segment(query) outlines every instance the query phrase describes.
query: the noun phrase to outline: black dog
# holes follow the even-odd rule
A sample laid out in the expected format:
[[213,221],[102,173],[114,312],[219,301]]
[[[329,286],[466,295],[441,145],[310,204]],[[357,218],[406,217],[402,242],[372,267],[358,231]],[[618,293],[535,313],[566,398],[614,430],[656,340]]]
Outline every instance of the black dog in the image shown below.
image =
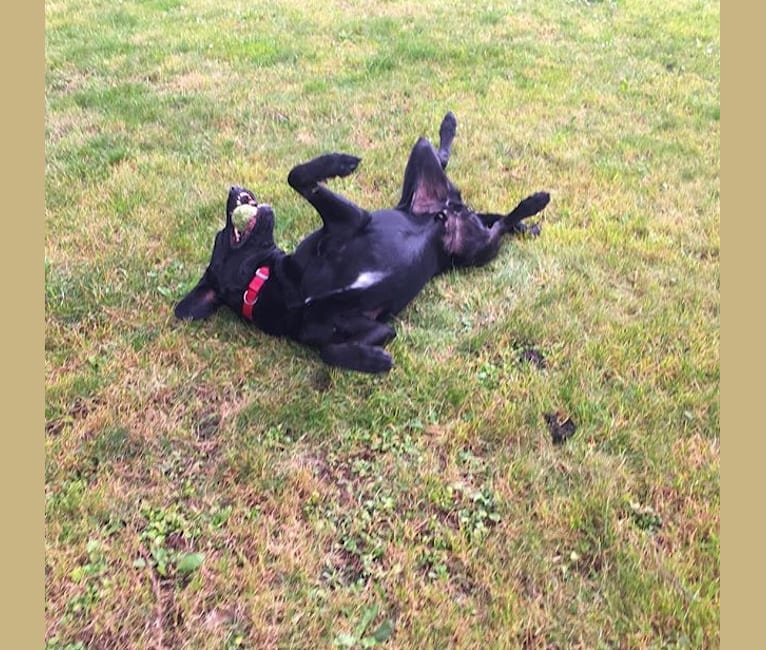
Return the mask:
[[[226,225],[216,236],[211,261],[197,286],[176,306],[175,313],[179,319],[204,319],[224,303],[269,334],[285,336],[307,345],[317,347],[322,359],[330,365],[371,373],[388,372],[393,360],[383,348],[396,334],[386,321],[403,309],[434,276],[450,268],[485,264],[497,254],[503,234],[525,230],[522,220],[541,211],[550,200],[547,192],[532,194],[507,215],[474,213],[463,203],[460,193],[444,173],[457,127],[454,115],[448,112],[441,125],[438,151],[423,137],[414,145],[405,172],[401,199],[395,208],[368,212],[322,185],[325,179],[347,176],[357,168],[360,158],[336,153],[323,155],[294,168],[288,176],[289,184],[316,208],[324,225],[304,239],[291,255],[278,248],[273,239],[274,213],[268,205],[258,205],[252,192],[233,186],[228,196]],[[257,211],[241,233],[233,224],[232,213],[241,204],[257,206]]]

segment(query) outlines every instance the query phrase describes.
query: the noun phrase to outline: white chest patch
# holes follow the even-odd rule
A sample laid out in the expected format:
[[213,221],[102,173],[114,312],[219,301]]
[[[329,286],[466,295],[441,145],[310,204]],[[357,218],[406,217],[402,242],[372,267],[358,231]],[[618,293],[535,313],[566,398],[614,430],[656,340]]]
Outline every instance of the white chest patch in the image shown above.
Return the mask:
[[371,272],[369,271],[364,271],[354,280],[355,281],[346,288],[351,289],[360,289],[369,287],[379,282],[386,277],[386,273],[378,271]]
[[335,296],[351,290],[364,289],[374,285],[386,278],[388,274],[380,271],[362,271],[352,283],[341,288],[333,290],[318,296],[312,296],[308,297],[304,300],[304,304],[309,304],[317,301]]

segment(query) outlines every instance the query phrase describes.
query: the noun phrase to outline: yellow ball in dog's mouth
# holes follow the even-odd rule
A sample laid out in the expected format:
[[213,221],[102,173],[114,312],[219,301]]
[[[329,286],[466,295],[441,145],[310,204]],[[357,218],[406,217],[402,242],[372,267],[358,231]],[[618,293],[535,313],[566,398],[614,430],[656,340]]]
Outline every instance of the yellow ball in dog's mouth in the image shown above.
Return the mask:
[[233,228],[232,239],[232,243],[236,244],[240,244],[243,240],[247,238],[255,226],[258,207],[248,204],[236,207],[232,212],[232,222]]
[[246,225],[252,217],[256,215],[258,209],[257,206],[246,204],[245,205],[241,205],[234,209],[232,213],[232,218],[235,224],[238,224],[242,226]]

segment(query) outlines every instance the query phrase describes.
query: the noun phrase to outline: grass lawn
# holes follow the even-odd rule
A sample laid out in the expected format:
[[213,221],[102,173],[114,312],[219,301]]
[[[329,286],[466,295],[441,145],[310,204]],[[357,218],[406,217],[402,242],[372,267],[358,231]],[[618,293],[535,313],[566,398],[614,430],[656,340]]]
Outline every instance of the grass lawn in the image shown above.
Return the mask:
[[[49,0],[46,5],[46,647],[50,650],[137,648],[716,648],[719,643],[719,134],[720,3],[704,0],[374,1]],[[245,184],[276,209],[276,241],[288,250],[320,222],[316,214],[285,182],[290,167],[325,151],[343,151],[364,158],[357,173],[332,185],[368,208],[395,204],[409,149],[420,134],[436,139],[440,118],[451,108],[459,121],[449,174],[477,210],[508,210],[533,190],[551,191],[540,238],[511,240],[487,267],[440,276],[397,320],[392,373],[378,378],[326,368],[310,349],[261,334],[223,310],[206,323],[176,323],[171,309],[198,279],[207,262],[230,184]],[[577,430],[565,444],[553,444],[548,422],[570,418]]]

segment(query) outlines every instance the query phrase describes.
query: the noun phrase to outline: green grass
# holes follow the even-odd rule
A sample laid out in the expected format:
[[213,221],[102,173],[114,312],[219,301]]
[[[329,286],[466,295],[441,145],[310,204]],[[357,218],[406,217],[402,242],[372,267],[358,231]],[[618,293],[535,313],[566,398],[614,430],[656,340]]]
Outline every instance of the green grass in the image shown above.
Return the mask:
[[[46,3],[46,643],[48,648],[521,648],[716,648],[719,644],[719,5],[709,1],[514,2],[280,2],[58,0]],[[508,209],[532,190],[551,190],[540,239],[510,241],[488,267],[438,277],[397,320],[393,372],[381,378],[327,369],[312,350],[261,335],[224,311],[202,324],[175,323],[171,308],[201,276],[231,183],[244,183],[277,209],[277,240],[288,249],[318,224],[318,217],[284,182],[291,166],[327,150],[347,151],[364,157],[357,174],[332,184],[365,207],[384,207],[396,202],[408,150],[419,134],[435,138],[442,115],[452,108],[460,124],[449,170],[466,198],[479,209]],[[544,414],[572,418],[578,430],[564,446],[553,445]],[[522,358],[529,347],[545,355],[543,369]]]

